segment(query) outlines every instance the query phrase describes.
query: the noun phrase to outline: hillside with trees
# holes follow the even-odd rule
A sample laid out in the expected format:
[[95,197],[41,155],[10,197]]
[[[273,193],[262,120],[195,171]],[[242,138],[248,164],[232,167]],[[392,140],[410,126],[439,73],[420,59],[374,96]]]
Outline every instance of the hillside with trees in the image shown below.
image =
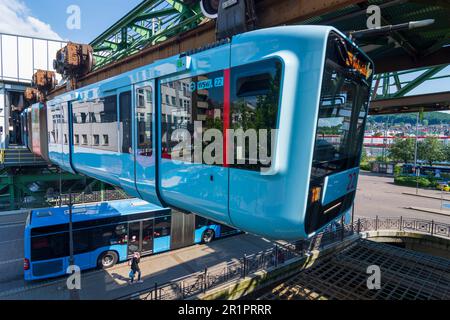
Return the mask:
[[[389,122],[389,124],[394,125],[407,124],[414,125],[416,124],[417,114],[415,113],[407,113],[405,114],[388,115],[370,116],[368,122],[371,123],[375,123],[380,124]],[[450,124],[450,113],[436,112],[428,112],[423,114],[423,123],[429,125],[441,125]]]

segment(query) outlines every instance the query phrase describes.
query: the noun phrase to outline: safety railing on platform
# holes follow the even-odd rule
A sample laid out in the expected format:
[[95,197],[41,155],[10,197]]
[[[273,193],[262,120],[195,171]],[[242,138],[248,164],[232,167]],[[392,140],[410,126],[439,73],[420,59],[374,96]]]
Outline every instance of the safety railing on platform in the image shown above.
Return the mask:
[[[91,203],[109,201],[129,199],[130,197],[124,191],[120,190],[106,190],[104,191],[95,191],[91,193],[76,193],[72,194],[72,204],[76,204]],[[50,203],[56,206],[59,205],[70,205],[70,194],[63,194],[60,196],[56,196],[48,199],[49,203]]]
[[[70,199],[70,195],[64,194],[60,197],[59,195],[45,198],[26,197],[20,200],[11,202],[8,195],[0,195],[0,212],[12,210],[28,210],[49,207],[62,206],[69,205]],[[122,200],[131,198],[122,190],[107,190],[102,193],[101,191],[95,191],[89,194],[81,193],[76,193],[72,194],[72,204],[78,204],[113,201],[116,200]]]
[[295,259],[308,256],[314,250],[319,250],[329,245],[341,242],[350,236],[370,231],[390,230],[411,231],[450,238],[450,224],[424,220],[404,218],[381,218],[377,217],[373,219],[359,219],[353,223],[343,226],[333,225],[323,232],[307,240],[298,241],[294,243],[277,244],[265,251],[247,256],[236,261],[201,271],[163,285],[156,284],[150,288],[119,298],[123,300],[133,299],[148,300],[180,300],[194,297],[216,287],[237,279],[244,278],[259,271],[276,269],[286,265]]

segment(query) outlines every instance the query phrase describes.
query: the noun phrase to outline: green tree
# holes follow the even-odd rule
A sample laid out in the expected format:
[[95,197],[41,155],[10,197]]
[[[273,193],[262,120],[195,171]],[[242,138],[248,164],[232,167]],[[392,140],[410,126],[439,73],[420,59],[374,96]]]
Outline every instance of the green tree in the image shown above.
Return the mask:
[[408,163],[414,160],[415,146],[415,142],[413,139],[409,139],[395,138],[389,149],[389,156],[393,161],[397,162]]
[[434,137],[427,137],[424,141],[420,142],[418,146],[418,155],[419,159],[426,161],[430,166],[434,164],[432,163],[443,161],[445,160],[444,148],[444,144],[438,138]]
[[368,162],[369,158],[368,160],[368,155],[366,150],[364,147],[362,152],[361,159],[361,163],[365,163]]
[[450,162],[450,144],[447,144],[444,148],[445,161]]

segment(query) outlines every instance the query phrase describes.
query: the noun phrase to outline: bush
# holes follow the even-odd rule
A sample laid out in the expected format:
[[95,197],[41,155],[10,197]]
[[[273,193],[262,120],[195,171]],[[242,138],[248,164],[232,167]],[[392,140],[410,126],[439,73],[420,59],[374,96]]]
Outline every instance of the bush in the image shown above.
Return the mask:
[[394,183],[398,185],[412,187],[416,187],[418,181],[418,186],[422,188],[427,188],[433,185],[431,181],[429,179],[422,177],[417,178],[412,176],[398,176],[400,177],[395,177],[394,182]]
[[360,166],[361,170],[367,171],[371,171],[372,169],[371,163],[369,162],[361,162]]
[[397,177],[401,176],[402,172],[402,165],[397,164],[396,166],[395,164],[394,171],[394,176]]

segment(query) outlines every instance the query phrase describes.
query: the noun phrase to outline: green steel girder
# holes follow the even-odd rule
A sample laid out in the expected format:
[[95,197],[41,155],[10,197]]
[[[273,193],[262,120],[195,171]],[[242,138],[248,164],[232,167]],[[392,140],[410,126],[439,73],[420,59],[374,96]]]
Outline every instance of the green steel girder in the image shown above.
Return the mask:
[[187,4],[178,0],[145,0],[97,38],[91,42],[96,60],[95,71],[112,62],[135,53],[149,45],[153,45],[162,41],[173,35],[190,30],[196,27],[205,19],[202,14],[198,3]]
[[[439,76],[435,76],[449,66],[447,65],[441,65],[428,68],[423,68],[398,72],[393,72],[375,75],[373,92],[372,96],[374,100],[396,99],[408,95],[410,92],[426,82],[439,79],[450,78],[450,71]],[[411,77],[415,74],[417,75],[412,79],[401,81],[401,78],[407,77]],[[379,92],[379,88],[381,88],[381,95]]]

